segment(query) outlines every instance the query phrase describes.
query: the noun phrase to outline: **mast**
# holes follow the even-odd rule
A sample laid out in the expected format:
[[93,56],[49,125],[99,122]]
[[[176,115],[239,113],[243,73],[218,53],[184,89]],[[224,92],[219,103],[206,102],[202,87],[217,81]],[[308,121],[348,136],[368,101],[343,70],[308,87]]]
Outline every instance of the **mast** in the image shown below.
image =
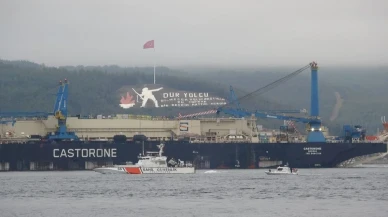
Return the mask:
[[142,155],[145,156],[144,149],[144,139],[142,142]]

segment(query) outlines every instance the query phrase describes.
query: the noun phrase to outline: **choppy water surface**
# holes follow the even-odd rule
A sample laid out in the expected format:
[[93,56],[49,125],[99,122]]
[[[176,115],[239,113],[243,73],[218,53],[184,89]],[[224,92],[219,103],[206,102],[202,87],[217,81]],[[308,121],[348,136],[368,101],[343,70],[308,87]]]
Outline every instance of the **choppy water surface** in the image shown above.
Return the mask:
[[264,170],[222,170],[218,173],[207,173],[203,170],[198,170],[195,175],[104,175],[89,171],[81,172],[6,172],[0,173],[0,216],[4,217],[13,216],[43,216],[52,217],[73,216],[92,217],[125,216],[177,216],[182,217],[191,216],[275,216],[300,217],[309,216],[326,217],[331,216],[348,217],[384,217],[388,216],[388,168],[361,168],[357,169],[300,169],[300,176],[269,176],[264,174]]

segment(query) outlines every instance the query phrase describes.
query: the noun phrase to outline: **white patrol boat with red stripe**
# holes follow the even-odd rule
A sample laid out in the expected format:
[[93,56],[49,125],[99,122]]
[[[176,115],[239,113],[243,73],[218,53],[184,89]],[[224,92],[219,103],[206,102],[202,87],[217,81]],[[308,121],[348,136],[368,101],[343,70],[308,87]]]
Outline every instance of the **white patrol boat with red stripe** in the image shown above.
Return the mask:
[[106,166],[95,168],[93,171],[104,174],[114,174],[118,173],[129,174],[191,174],[195,173],[195,167],[190,163],[186,163],[186,164],[182,161],[178,160],[178,164],[173,158],[167,163],[167,157],[163,155],[163,151],[164,145],[163,143],[159,145],[158,144],[159,152],[149,152],[145,155],[139,154],[138,158],[138,162],[134,165],[114,165],[110,167],[104,167]]

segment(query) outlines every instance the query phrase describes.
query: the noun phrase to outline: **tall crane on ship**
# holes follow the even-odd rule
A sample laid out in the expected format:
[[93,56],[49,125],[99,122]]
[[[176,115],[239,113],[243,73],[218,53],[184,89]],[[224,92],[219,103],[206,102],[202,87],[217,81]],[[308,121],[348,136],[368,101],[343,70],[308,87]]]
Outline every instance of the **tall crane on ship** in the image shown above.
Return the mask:
[[67,118],[68,112],[67,108],[68,94],[68,83],[67,79],[64,79],[64,82],[60,81],[59,82],[59,86],[57,94],[56,101],[54,107],[54,116],[58,121],[57,128],[55,132],[50,133],[47,137],[48,140],[71,140],[78,141],[79,139],[77,135],[73,132],[68,131],[67,126]]
[[66,125],[68,110],[67,111],[68,89],[68,82],[65,78],[64,81],[65,82],[59,81],[59,86],[54,107],[54,111],[52,113],[44,112],[0,112],[0,124],[5,124],[12,123],[12,127],[17,122],[17,118],[23,118],[30,117],[47,119],[50,115],[54,115],[54,116],[58,121],[55,132],[52,132],[47,135],[47,140],[71,140],[78,141],[79,139],[74,132],[69,132]]
[[316,62],[313,62],[284,77],[261,88],[255,91],[244,96],[239,98],[239,100],[246,98],[256,93],[263,93],[271,89],[281,82],[288,80],[293,77],[299,74],[305,70],[309,68],[311,69],[311,108],[309,117],[299,117],[271,114],[263,112],[255,111],[257,112],[251,112],[240,110],[225,108],[227,104],[222,106],[217,109],[217,114],[223,113],[241,117],[248,116],[252,116],[263,118],[269,118],[288,121],[292,121],[299,122],[307,124],[307,132],[308,130],[307,142],[326,142],[325,136],[323,135],[322,128],[322,124],[319,115],[319,105],[318,82],[318,66]]
[[[190,115],[218,114],[223,113],[237,117],[242,117],[253,116],[261,118],[268,118],[287,121],[304,123],[307,124],[306,130],[308,131],[307,142],[326,142],[325,138],[322,131],[322,124],[319,115],[319,106],[318,83],[318,66],[316,62],[312,62],[307,65],[295,71],[290,74],[267,85],[257,90],[245,95],[239,98],[236,97],[232,88],[231,89],[231,99],[228,103],[213,110],[192,114]],[[306,117],[298,117],[282,115],[276,113],[297,113],[297,111],[270,111],[266,112],[260,111],[251,112],[240,108],[239,101],[254,95],[262,94],[297,75],[309,68],[311,69],[311,105],[310,116]],[[237,108],[230,108],[230,104],[235,104]],[[185,117],[184,115],[179,117]]]

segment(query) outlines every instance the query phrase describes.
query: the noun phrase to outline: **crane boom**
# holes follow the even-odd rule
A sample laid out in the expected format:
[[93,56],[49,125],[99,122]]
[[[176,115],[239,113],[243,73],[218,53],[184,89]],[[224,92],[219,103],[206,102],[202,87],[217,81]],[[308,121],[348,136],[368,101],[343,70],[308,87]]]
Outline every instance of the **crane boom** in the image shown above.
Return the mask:
[[257,92],[263,93],[274,87],[276,85],[285,80],[287,80],[296,75],[300,73],[308,68],[311,68],[312,77],[311,84],[311,113],[309,117],[297,117],[282,115],[274,114],[263,112],[255,111],[257,112],[251,112],[240,109],[225,108],[226,104],[222,106],[217,109],[217,114],[221,113],[221,112],[237,117],[255,116],[255,117],[276,119],[278,120],[293,121],[308,124],[308,132],[307,142],[325,142],[326,140],[322,132],[321,121],[319,115],[318,89],[318,79],[317,72],[318,68],[317,63],[313,62],[308,65],[303,67],[292,73],[257,90],[244,96],[238,99],[242,99],[248,97]]
[[[262,94],[266,92],[284,82],[299,74],[310,67],[311,64],[309,64],[305,66],[275,81],[267,85],[256,90],[241,97],[236,100],[240,101],[253,95]],[[220,107],[222,108],[227,106],[230,105],[230,102],[226,104]]]
[[293,121],[303,123],[309,123],[312,119],[313,118],[305,117],[297,117],[281,115],[268,113],[258,112],[260,111],[252,112],[241,110],[231,109],[225,108],[227,109],[218,109],[217,112],[218,113],[222,112],[239,118],[252,116],[262,118],[268,118],[280,120]]

